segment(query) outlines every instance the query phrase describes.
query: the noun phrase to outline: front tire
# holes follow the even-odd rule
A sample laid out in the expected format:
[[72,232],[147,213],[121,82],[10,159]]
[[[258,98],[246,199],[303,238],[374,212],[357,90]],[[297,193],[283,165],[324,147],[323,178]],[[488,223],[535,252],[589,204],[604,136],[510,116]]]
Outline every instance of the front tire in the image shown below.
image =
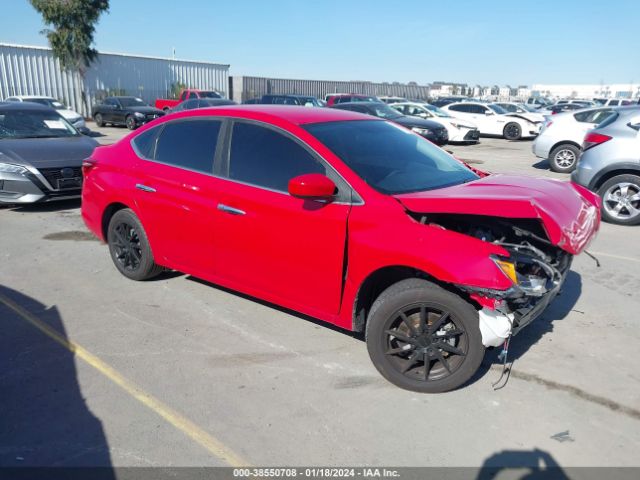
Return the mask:
[[94,120],[98,128],[99,127],[103,127],[105,124],[103,118],[101,114],[97,113],[94,117]]
[[369,354],[374,365],[387,380],[403,389],[424,393],[438,393],[456,389],[468,381],[478,369],[484,356],[484,349],[479,328],[479,319],[477,310],[462,298],[426,280],[414,278],[401,281],[387,288],[375,301],[370,311],[366,327],[366,341]]
[[138,281],[150,279],[156,276],[163,271],[163,267],[156,264],[145,232],[140,221],[133,211],[129,209],[123,209],[116,212],[110,220],[107,233],[107,240],[111,257],[117,269],[127,278]]
[[128,129],[132,131],[136,129],[137,127],[137,125],[135,119],[132,115],[128,115],[125,120],[125,124]]
[[505,125],[503,131],[503,135],[505,139],[510,140],[519,140],[522,136],[522,128],[518,123],[514,122],[510,122]]
[[550,169],[553,171],[560,173],[571,173],[576,167],[578,158],[581,152],[580,148],[571,144],[562,144],[552,150],[549,157]]
[[629,174],[622,174],[614,177],[606,181],[598,190],[598,194],[602,200],[602,217],[604,221],[615,224],[622,225],[636,225],[640,224],[640,176]]

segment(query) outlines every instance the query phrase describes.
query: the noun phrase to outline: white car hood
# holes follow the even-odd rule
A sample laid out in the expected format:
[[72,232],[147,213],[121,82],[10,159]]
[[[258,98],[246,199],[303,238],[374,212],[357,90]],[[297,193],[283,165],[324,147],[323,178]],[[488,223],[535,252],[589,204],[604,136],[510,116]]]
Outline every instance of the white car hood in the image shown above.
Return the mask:
[[67,109],[61,109],[56,111],[67,120],[71,121],[73,120],[77,120],[80,118],[82,118],[80,114],[79,114],[74,111]]

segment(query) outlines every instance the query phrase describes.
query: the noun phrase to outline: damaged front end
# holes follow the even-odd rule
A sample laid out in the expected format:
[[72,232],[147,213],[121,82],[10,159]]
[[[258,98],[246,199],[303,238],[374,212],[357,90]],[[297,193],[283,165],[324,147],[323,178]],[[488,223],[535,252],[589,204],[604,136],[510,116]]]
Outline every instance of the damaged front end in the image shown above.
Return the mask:
[[540,315],[559,292],[570,269],[572,255],[549,241],[541,222],[535,219],[508,219],[477,215],[451,214],[432,214],[424,215],[412,214],[416,220],[422,223],[468,235],[501,247],[508,252],[509,256],[497,256],[491,257],[498,269],[512,282],[512,286],[506,290],[496,290],[465,285],[455,285],[483,308],[479,310],[480,328],[484,345],[498,347],[510,336],[514,335]]

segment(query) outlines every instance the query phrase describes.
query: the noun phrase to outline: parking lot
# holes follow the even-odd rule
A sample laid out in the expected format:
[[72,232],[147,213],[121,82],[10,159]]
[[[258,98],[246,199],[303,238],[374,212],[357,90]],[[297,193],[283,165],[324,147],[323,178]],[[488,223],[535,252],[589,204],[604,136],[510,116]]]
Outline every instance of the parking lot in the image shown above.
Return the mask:
[[[157,280],[135,283],[121,276],[113,266],[106,247],[89,234],[80,216],[79,200],[0,209],[2,240],[0,252],[1,393],[0,465],[101,465],[124,466],[293,465],[494,466],[532,464],[551,459],[560,466],[640,466],[640,393],[639,352],[640,228],[604,225],[589,251],[599,259],[601,267],[585,254],[576,258],[563,291],[544,315],[513,339],[510,354],[514,369],[506,387],[495,392],[491,386],[501,374],[497,350],[489,352],[478,375],[467,387],[441,395],[422,395],[399,389],[386,382],[372,366],[363,338],[176,272],[165,273]],[[480,169],[562,178],[531,153],[531,142],[484,138],[479,145],[444,147]],[[129,132],[123,128],[98,128],[100,143],[110,143]]]

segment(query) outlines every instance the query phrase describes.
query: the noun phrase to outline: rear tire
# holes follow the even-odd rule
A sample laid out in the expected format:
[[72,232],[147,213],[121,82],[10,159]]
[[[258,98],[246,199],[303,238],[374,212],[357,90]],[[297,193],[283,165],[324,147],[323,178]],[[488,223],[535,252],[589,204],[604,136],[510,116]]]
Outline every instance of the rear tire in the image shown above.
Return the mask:
[[383,377],[400,388],[423,393],[439,393],[455,389],[466,383],[477,371],[483,359],[485,350],[480,333],[478,312],[472,305],[453,293],[425,280],[413,278],[400,281],[386,289],[376,300],[371,308],[366,326],[366,343],[371,360]]
[[123,209],[116,212],[110,220],[107,233],[107,240],[111,257],[117,269],[127,278],[138,281],[145,280],[155,277],[165,269],[161,266],[156,264],[145,232],[139,219],[131,209]]
[[640,176],[629,174],[622,174],[614,177],[608,180],[599,188],[598,193],[602,200],[602,207],[601,211],[603,220],[610,223],[621,225],[636,225],[640,224]]
[[522,131],[521,127],[518,123],[514,122],[510,122],[505,125],[503,131],[503,135],[505,139],[510,140],[519,140],[522,135]]
[[552,150],[549,157],[550,169],[553,171],[560,173],[569,173],[575,170],[581,151],[580,147],[570,144],[561,144]]
[[102,115],[98,113],[94,116],[94,120],[97,126],[97,127],[101,127],[105,126]]

